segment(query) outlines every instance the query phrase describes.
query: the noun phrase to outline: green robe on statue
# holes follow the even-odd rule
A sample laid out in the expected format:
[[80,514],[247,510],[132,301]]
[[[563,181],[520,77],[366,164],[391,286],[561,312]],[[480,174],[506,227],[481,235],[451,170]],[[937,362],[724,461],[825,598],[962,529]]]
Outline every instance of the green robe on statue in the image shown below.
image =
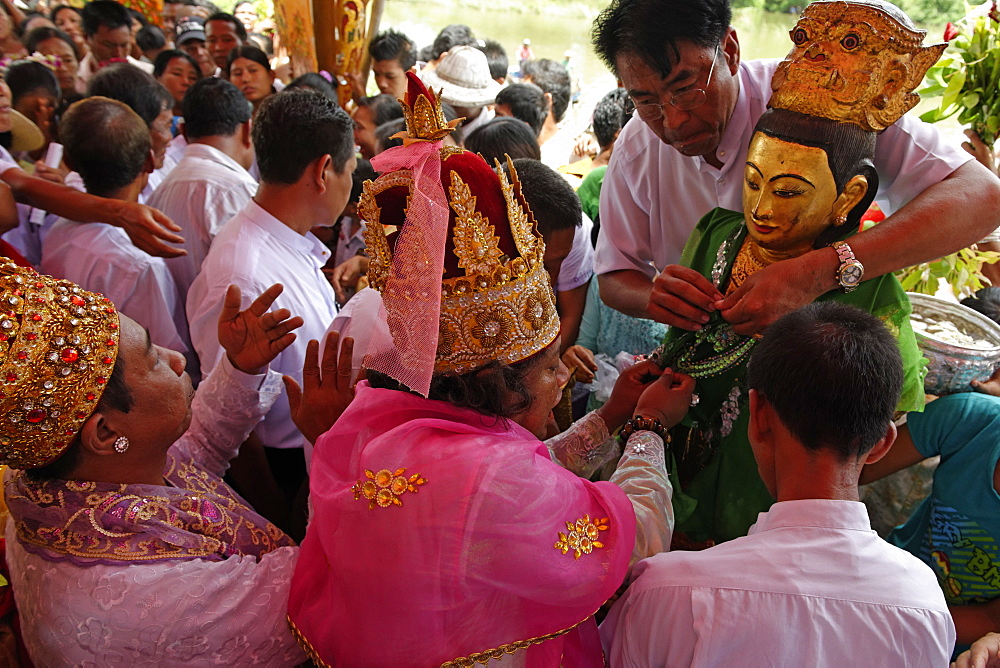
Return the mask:
[[[684,420],[670,431],[671,472],[676,529],[695,542],[710,540],[721,542],[745,535],[758,516],[774,502],[760,478],[748,438],[748,397],[746,383],[747,362],[756,340],[736,334],[717,312],[698,333],[671,327],[653,357],[662,366],[694,376],[698,403],[690,409]],[[837,301],[858,307],[881,319],[897,339],[904,363],[904,385],[898,411],[922,410],[924,402],[923,381],[925,363],[910,325],[911,304],[895,277],[888,275],[861,282],[857,290],[847,294],[837,290],[824,294],[816,301]],[[688,241],[680,263],[699,271],[723,291],[729,280],[731,268],[747,234],[743,213],[717,208],[701,219]]]

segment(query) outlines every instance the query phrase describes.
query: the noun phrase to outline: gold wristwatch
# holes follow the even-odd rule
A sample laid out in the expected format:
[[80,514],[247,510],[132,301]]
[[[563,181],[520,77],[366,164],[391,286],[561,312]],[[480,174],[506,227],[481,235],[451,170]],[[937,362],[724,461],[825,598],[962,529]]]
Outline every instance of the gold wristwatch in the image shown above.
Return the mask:
[[851,248],[846,241],[837,241],[830,246],[837,252],[840,261],[840,265],[836,273],[836,278],[841,288],[845,293],[849,293],[856,289],[862,280],[864,273],[864,267],[856,258]]

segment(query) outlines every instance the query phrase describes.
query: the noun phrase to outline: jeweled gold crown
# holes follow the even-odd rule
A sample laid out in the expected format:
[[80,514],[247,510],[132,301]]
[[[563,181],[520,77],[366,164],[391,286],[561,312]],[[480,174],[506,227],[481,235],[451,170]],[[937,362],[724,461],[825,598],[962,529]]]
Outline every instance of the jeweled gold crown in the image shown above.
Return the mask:
[[[534,218],[523,197],[515,169],[508,163],[510,178],[498,170],[494,171],[480,156],[456,147],[442,147],[437,151],[441,164],[441,180],[449,207],[449,223],[441,285],[441,309],[434,371],[465,373],[494,360],[513,363],[526,359],[548,346],[560,332],[551,280],[543,264],[545,245],[536,229]],[[364,234],[371,261],[368,273],[371,286],[383,292],[394,272],[393,253],[385,229],[403,226],[415,179],[411,170],[399,169],[365,183],[359,206],[360,215],[367,223]],[[404,106],[408,137],[412,141],[434,140],[451,132],[451,125],[445,123],[438,100],[413,76]],[[415,265],[408,270],[421,271]]]
[[918,103],[920,97],[912,92],[921,82],[926,72],[946,48],[945,43],[922,47],[925,31],[916,29],[904,12],[894,5],[880,0],[817,0],[807,6],[790,34],[793,42],[792,49],[778,67],[771,82],[772,94],[769,106],[838,121],[852,122],[867,130],[880,131],[891,125]]
[[22,469],[44,466],[60,457],[95,409],[113,369],[118,350],[119,318],[114,305],[102,295],[87,292],[69,281],[55,279],[18,266],[6,258],[0,257],[0,414],[0,464]]

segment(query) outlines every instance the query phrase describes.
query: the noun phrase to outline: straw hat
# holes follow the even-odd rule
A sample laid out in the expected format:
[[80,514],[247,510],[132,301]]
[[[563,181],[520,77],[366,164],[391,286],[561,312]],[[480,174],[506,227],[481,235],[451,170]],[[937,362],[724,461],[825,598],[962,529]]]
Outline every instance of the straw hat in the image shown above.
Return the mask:
[[11,151],[33,151],[42,147],[45,140],[42,132],[35,123],[14,109],[9,109],[9,116],[11,127],[12,142]]
[[421,75],[424,84],[435,91],[441,90],[440,100],[459,107],[479,107],[494,103],[496,95],[502,86],[491,78],[487,59],[484,53],[471,46],[458,46],[453,48],[444,55],[436,68],[432,70],[425,70]]

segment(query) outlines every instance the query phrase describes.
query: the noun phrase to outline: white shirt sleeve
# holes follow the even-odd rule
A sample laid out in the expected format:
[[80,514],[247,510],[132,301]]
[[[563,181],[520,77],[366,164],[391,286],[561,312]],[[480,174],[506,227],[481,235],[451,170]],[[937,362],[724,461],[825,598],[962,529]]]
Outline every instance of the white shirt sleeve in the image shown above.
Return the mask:
[[[631,166],[634,162],[622,158],[617,150],[612,156],[603,182],[599,206],[600,212],[601,232],[598,238],[594,262],[594,273],[601,274],[621,270],[633,270],[641,272],[652,280],[656,273],[653,264],[650,212],[651,208],[643,188],[636,186],[637,178]],[[631,130],[633,136],[639,129],[633,122],[621,130],[623,135]]]
[[571,290],[585,284],[594,274],[594,249],[590,239],[593,223],[586,214],[582,214],[582,225],[575,229],[573,243],[570,251],[562,263],[556,288],[559,292]]
[[281,374],[269,370],[257,375],[246,374],[234,368],[226,355],[222,355],[221,360],[199,387],[192,403],[192,424],[171,448],[171,452],[179,457],[191,459],[214,474],[221,476],[228,469],[230,460],[235,457],[240,446],[267,412],[282,390]]

